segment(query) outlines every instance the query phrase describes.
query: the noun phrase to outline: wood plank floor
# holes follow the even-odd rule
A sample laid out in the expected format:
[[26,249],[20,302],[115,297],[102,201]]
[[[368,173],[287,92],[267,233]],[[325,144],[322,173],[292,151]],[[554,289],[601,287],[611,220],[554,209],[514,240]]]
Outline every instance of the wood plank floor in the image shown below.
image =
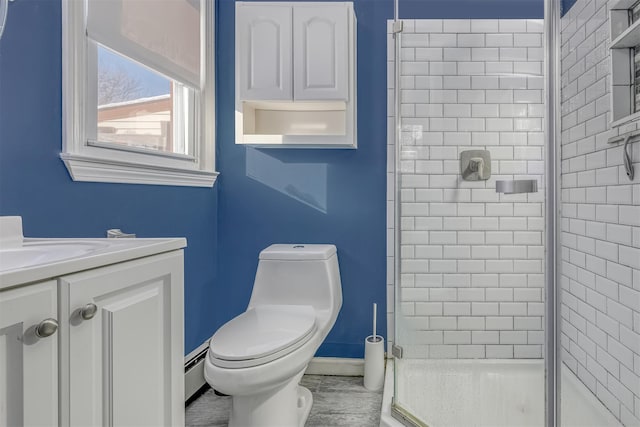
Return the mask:
[[[382,396],[382,391],[372,392],[365,389],[362,384],[364,378],[358,377],[305,375],[300,384],[312,391],[314,402],[305,427],[379,427]],[[186,426],[203,426],[220,427],[227,426],[231,398],[216,396],[212,389],[209,389],[189,405],[186,409]]]

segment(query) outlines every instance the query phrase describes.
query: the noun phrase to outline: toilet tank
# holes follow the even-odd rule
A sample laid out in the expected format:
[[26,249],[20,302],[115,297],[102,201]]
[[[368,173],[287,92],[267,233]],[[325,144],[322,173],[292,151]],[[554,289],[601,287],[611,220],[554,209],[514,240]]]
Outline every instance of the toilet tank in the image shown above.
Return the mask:
[[342,301],[341,283],[336,249],[335,245],[307,244],[274,244],[263,250],[260,254],[259,261],[249,307],[261,304],[279,304],[310,305],[319,310],[334,310],[340,308]]

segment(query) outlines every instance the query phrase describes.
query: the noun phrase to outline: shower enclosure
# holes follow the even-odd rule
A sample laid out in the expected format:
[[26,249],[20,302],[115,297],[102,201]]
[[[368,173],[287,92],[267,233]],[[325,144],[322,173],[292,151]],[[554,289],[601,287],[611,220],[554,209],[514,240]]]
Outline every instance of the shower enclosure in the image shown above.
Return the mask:
[[[395,274],[389,276],[389,352],[394,355],[393,417],[404,425],[431,426],[640,426],[640,234],[640,184],[613,181],[602,184],[595,179],[605,165],[618,169],[618,149],[595,141],[636,129],[610,127],[608,67],[607,1],[581,0],[561,19],[557,2],[545,0],[545,19],[414,19],[402,15],[402,2],[396,1],[396,19],[388,22],[388,200],[391,208],[388,223],[388,258]],[[622,230],[629,232],[624,241],[610,242]],[[598,236],[589,227],[606,230]],[[607,224],[607,217],[615,217],[615,224]],[[595,220],[598,208],[605,217]],[[593,194],[604,192],[604,200]]]

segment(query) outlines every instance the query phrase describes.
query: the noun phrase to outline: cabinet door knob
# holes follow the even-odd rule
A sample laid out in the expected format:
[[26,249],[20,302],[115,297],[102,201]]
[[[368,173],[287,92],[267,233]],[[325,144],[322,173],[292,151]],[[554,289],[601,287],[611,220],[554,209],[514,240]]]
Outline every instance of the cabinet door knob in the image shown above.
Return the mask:
[[42,321],[37,325],[35,329],[35,333],[39,338],[43,338],[48,337],[52,335],[57,331],[58,327],[58,323],[55,319],[51,318],[47,318]]
[[94,303],[89,303],[84,306],[84,307],[80,309],[80,316],[85,320],[89,320],[93,318],[97,312],[97,307]]

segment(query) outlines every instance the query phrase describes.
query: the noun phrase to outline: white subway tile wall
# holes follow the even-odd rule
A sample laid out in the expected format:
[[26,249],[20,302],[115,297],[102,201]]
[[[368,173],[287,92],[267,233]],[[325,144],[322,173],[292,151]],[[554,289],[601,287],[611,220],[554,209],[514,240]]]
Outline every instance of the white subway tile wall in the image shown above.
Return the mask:
[[[561,329],[562,360],[625,426],[640,426],[640,184],[638,176],[633,183],[627,179],[624,169],[620,144],[612,145],[606,143],[609,137],[637,129],[637,122],[611,129],[610,65],[608,8],[615,2],[600,0],[578,0],[561,21],[561,113],[562,117],[561,158],[562,215],[561,220]],[[633,147],[633,160],[636,170],[640,170],[640,147]]]
[[[542,34],[543,28],[541,20],[405,20],[401,51],[402,146],[400,164],[402,174],[401,203],[401,289],[399,295],[403,322],[399,331],[405,357],[430,358],[541,358],[543,351],[544,200]],[[388,337],[390,346],[394,339],[393,299],[394,171],[393,77],[394,44],[393,35],[388,33],[389,70],[388,253]],[[465,182],[460,175],[459,154],[470,149],[490,150],[492,175],[488,181]],[[540,191],[534,194],[502,195],[495,192],[496,179],[537,178]]]

